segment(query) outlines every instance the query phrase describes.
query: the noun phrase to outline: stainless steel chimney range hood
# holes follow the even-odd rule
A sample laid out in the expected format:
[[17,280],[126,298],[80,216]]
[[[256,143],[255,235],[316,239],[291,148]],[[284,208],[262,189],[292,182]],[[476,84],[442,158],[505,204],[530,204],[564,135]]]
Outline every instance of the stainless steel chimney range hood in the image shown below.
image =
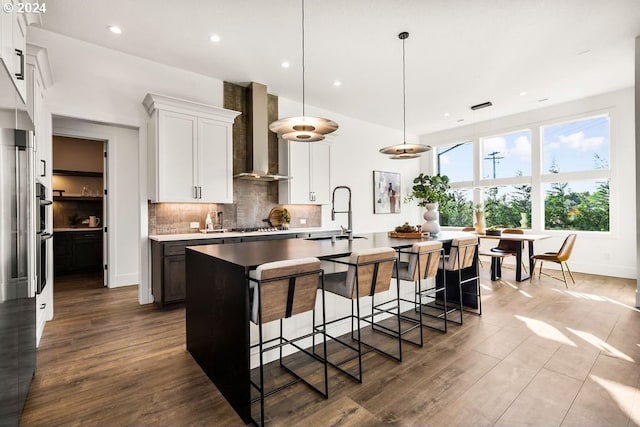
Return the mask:
[[248,145],[247,168],[250,172],[245,172],[234,175],[234,178],[246,180],[269,182],[289,179],[289,176],[281,175],[269,172],[268,141],[269,137],[268,118],[268,102],[267,89],[265,85],[253,82],[249,86],[249,120],[247,132]]

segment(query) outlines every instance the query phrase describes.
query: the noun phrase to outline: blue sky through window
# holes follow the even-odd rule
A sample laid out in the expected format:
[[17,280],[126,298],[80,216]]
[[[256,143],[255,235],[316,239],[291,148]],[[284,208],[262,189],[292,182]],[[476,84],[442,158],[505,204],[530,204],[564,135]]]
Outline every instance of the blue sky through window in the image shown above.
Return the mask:
[[483,138],[481,140],[482,168],[482,179],[501,178],[508,178],[518,176],[531,176],[531,132],[527,130],[513,133]]
[[582,171],[588,171],[596,169],[605,169],[609,167],[609,151],[610,147],[609,128],[609,119],[606,115],[592,118],[544,127],[542,129],[543,159],[543,173],[548,173],[554,163],[560,173]]

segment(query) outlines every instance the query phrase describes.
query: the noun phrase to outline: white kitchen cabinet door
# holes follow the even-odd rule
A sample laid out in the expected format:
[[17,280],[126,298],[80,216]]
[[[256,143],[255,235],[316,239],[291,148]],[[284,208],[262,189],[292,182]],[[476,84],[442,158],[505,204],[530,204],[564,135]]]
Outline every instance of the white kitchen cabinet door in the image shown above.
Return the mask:
[[[27,25],[24,14],[16,13],[14,5],[14,13],[0,12],[0,64],[0,68],[3,64],[23,102],[26,103],[27,98],[26,89],[26,33]],[[7,0],[2,4],[16,4],[16,0]]]
[[330,145],[322,143],[310,143],[311,154],[310,163],[310,190],[313,195],[313,204],[330,204]]
[[190,202],[197,201],[197,171],[194,162],[197,153],[196,149],[197,121],[195,117],[185,114],[163,111],[158,111],[158,172],[158,201],[177,202]]
[[290,176],[289,180],[281,181],[279,185],[279,202],[283,204],[328,204],[330,200],[330,145],[323,143],[312,143],[281,141],[279,154],[281,166],[280,173]]
[[228,124],[218,121],[200,118],[197,122],[197,153],[198,185],[200,189],[200,202],[221,203],[233,203],[233,189],[232,176],[229,172],[233,167],[232,138],[230,134],[231,128]]

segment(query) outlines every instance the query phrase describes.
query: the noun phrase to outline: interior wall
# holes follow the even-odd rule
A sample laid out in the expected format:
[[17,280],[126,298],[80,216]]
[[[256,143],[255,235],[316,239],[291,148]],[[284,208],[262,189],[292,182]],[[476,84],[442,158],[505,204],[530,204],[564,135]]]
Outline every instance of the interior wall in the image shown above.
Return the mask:
[[[640,147],[640,35],[635,40],[635,126],[635,146]],[[636,186],[636,212],[640,211],[640,151],[636,149],[635,156]],[[636,248],[640,248],[640,217],[636,216]],[[640,275],[637,275],[636,307],[640,307]],[[637,250],[636,265],[640,265],[640,251]]]
[[[611,179],[610,208],[611,225],[609,233],[591,232],[577,232],[578,236],[570,261],[571,270],[579,272],[629,278],[637,278],[636,233],[636,181],[635,142],[634,88],[627,88],[622,90],[536,110],[421,136],[421,141],[436,146],[449,144],[467,139],[471,135],[492,135],[512,130],[518,130],[530,125],[553,121],[566,120],[587,114],[609,112],[611,120],[610,136],[611,146],[610,161]],[[535,252],[557,251],[569,231],[547,231],[533,227],[532,232],[552,235],[550,239],[540,241],[535,243]],[[429,155],[422,159],[422,169],[433,171],[433,150]]]

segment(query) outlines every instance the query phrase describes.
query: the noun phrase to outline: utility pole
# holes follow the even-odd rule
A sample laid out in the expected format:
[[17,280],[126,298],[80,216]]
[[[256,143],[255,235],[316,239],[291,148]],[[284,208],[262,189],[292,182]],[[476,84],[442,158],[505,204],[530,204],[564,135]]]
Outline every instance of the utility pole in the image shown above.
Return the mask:
[[504,156],[499,156],[500,152],[495,151],[489,154],[483,159],[488,160],[492,160],[493,170],[493,179],[497,178],[496,177],[496,165],[498,160],[503,159],[504,159]]

